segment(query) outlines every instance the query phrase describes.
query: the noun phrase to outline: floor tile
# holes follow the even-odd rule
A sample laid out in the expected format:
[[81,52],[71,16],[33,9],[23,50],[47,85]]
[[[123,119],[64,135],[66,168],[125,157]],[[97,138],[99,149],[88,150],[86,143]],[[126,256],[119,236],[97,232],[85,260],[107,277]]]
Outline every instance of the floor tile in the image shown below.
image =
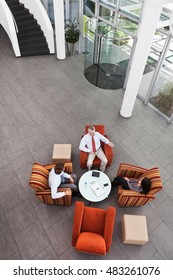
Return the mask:
[[42,251],[36,256],[32,259],[39,260],[57,260],[58,258],[52,246],[53,245],[50,245]]
[[15,241],[11,231],[8,225],[0,230],[0,259],[3,260],[7,259],[12,255],[16,253],[18,249]]
[[0,184],[0,190],[4,189],[5,188],[13,182],[15,177],[17,177],[17,173],[16,172],[11,164],[10,164],[6,166],[1,168],[0,171],[0,179],[1,177]]
[[24,201],[17,205],[7,212],[6,211],[6,216],[9,223],[14,236],[24,230],[38,219],[37,215],[28,199]]
[[27,196],[19,180],[20,179],[15,179],[9,186],[4,189],[0,191],[0,202],[2,207],[5,212],[14,207],[27,198]]
[[[71,246],[71,241],[72,223],[67,216],[63,218],[62,217],[59,221],[46,231],[50,241],[57,255],[59,256],[66,250]],[[63,240],[62,238],[63,235]]]
[[37,212],[38,217],[40,221],[43,226],[44,229],[48,229],[49,228],[64,217],[66,216],[65,206],[52,205],[48,205],[42,203],[35,207],[35,211]]
[[157,215],[161,217],[162,221],[168,225],[166,226],[168,226],[173,229],[173,200],[169,198],[166,198],[159,206],[155,208],[155,211]]
[[160,255],[163,256],[163,259],[170,260],[172,260],[173,258],[173,253],[172,246],[170,246],[173,242],[173,237],[172,230],[163,222],[164,223],[160,224],[150,236],[150,241],[157,250]]
[[24,260],[28,259],[32,259],[33,257],[37,255],[50,244],[50,243],[45,232],[42,227],[39,221],[37,221],[20,233],[15,237],[17,245]]

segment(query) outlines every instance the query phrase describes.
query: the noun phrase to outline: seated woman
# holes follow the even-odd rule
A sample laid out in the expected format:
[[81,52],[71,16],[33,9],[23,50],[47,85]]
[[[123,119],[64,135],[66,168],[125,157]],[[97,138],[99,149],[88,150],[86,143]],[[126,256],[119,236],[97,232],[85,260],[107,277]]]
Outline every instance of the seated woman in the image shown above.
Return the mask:
[[145,177],[141,179],[129,179],[128,177],[124,177],[118,176],[119,177],[115,177],[112,183],[112,186],[120,186],[124,189],[127,190],[131,190],[139,192],[145,194],[145,195],[149,193],[151,186],[151,180],[149,178]]
[[51,189],[51,195],[53,199],[59,198],[65,196],[65,192],[58,192],[58,188],[59,186],[62,188],[71,188],[73,192],[78,192],[78,189],[76,185],[77,180],[77,176],[75,174],[71,174],[71,175],[65,172],[64,171],[64,163],[59,161],[51,171],[50,170],[48,182]]

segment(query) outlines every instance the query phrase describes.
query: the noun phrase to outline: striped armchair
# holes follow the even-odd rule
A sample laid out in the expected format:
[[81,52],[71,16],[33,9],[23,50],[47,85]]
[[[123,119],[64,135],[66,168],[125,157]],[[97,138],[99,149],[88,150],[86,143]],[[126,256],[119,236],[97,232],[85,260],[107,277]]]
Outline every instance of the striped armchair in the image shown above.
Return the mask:
[[150,192],[146,195],[135,192],[137,191],[125,190],[120,187],[118,187],[118,206],[122,207],[131,206],[142,206],[155,199],[154,195],[162,189],[162,184],[159,169],[156,167],[149,169],[147,169],[133,165],[122,163],[120,165],[116,176],[121,176],[131,178],[135,178],[139,179],[141,176],[144,177],[148,177],[151,181],[151,187]]
[[[51,191],[48,185],[48,180],[49,172],[55,165],[56,164],[42,165],[38,163],[34,163],[32,167],[32,170],[30,180],[30,185],[36,192],[35,194],[38,199],[42,202],[48,204],[63,205],[70,206],[71,204],[72,196],[72,192],[70,188],[67,193],[64,197],[56,199],[52,199],[51,195]],[[72,173],[72,164],[72,162],[65,163],[65,171],[68,173]],[[58,191],[67,191],[68,188],[59,188]]]

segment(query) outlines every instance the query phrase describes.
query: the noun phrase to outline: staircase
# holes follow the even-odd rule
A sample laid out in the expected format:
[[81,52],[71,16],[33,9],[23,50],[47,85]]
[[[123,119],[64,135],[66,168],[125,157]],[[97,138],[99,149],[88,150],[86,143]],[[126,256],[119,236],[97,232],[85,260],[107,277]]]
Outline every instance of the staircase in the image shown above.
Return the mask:
[[18,38],[19,46],[21,54],[22,57],[26,56],[45,55],[50,54],[47,42],[43,32],[40,27],[40,26],[37,22],[37,21],[25,6],[22,4],[17,0],[6,0],[6,2],[10,9],[16,22],[18,30],[17,36]]

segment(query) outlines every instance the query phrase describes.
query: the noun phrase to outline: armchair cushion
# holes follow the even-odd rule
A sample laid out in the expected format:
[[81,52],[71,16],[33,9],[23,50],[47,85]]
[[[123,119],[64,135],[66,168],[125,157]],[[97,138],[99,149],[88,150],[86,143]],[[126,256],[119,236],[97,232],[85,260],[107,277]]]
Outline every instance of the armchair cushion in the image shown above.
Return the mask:
[[76,245],[76,249],[83,252],[94,254],[98,254],[105,255],[106,253],[106,246],[104,238],[99,234],[91,232],[81,232],[79,236]]
[[81,228],[81,232],[90,232],[97,233],[103,235],[104,233],[105,221],[105,217],[106,215],[105,210],[101,209],[94,209],[89,207],[85,207],[85,210],[83,214],[83,218]]

